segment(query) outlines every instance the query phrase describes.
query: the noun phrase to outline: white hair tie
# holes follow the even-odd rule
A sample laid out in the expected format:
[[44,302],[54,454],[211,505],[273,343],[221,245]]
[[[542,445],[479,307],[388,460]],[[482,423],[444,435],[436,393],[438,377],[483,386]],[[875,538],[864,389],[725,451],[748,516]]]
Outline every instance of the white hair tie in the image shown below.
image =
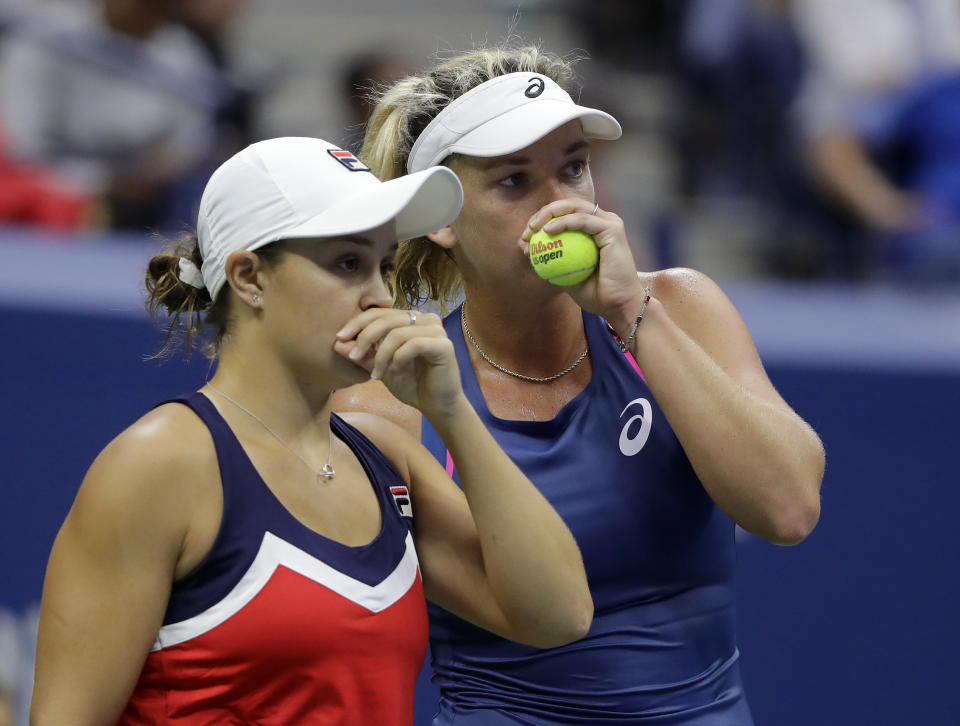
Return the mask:
[[179,279],[183,282],[197,289],[205,289],[205,283],[201,272],[193,262],[189,258],[179,257]]

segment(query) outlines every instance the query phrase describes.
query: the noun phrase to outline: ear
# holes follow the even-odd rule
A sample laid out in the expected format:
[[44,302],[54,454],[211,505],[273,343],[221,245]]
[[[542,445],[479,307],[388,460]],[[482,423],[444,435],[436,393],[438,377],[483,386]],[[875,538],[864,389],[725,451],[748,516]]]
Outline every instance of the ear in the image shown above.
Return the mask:
[[430,240],[439,246],[449,250],[453,248],[459,240],[451,225],[449,225],[437,231],[426,235]]
[[260,283],[260,274],[263,270],[263,264],[259,256],[250,251],[240,250],[232,253],[228,256],[225,266],[226,278],[228,283],[238,297],[251,308],[258,309],[262,306],[262,287]]

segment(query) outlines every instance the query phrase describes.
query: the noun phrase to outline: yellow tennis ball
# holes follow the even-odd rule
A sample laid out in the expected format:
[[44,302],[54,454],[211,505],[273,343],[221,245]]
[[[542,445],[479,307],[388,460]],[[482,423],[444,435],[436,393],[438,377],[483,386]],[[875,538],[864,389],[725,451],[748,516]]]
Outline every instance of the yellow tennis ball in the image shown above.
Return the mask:
[[589,278],[596,268],[599,257],[599,251],[591,235],[579,230],[567,230],[551,235],[541,229],[530,237],[529,256],[532,266],[539,276],[556,285],[569,286],[578,284]]

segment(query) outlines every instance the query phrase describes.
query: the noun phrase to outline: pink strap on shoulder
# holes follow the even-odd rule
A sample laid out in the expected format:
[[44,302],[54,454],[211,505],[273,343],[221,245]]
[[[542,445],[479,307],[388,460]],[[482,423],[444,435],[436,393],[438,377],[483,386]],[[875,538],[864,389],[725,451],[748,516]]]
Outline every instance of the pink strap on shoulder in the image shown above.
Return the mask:
[[[622,352],[623,354],[635,371],[645,383],[647,383],[646,379],[638,363],[628,349]],[[607,325],[608,330],[616,341],[620,342],[619,336],[609,322],[605,321]]]
[[628,351],[623,354],[640,377],[646,383],[646,379],[639,365],[631,353]]

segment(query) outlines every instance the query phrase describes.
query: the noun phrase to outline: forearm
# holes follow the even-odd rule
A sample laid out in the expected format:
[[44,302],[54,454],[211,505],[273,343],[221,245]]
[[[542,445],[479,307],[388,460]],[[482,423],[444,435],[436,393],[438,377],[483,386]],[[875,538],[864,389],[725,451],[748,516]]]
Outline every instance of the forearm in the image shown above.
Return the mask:
[[455,463],[478,532],[484,567],[490,591],[515,632],[524,634],[523,640],[544,647],[568,642],[585,634],[592,619],[593,606],[579,549],[567,526],[549,503],[497,444],[464,397],[455,414],[442,421],[431,421],[446,444]]
[[671,319],[662,304],[652,298],[632,345],[632,352],[644,372],[651,390],[682,445],[703,486],[720,508],[745,529],[775,543],[790,544],[804,539],[819,517],[819,486],[823,471],[823,453],[821,443],[811,428],[784,403],[767,399],[748,390],[723,369],[705,350]]

